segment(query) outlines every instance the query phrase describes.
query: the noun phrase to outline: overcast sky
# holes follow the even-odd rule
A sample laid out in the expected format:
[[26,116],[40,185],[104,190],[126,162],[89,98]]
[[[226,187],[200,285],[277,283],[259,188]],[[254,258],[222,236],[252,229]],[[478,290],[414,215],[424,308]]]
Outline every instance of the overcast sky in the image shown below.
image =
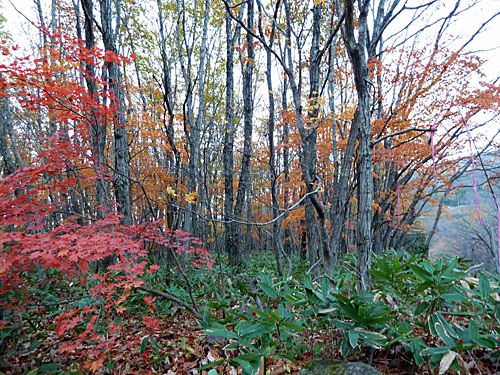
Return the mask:
[[[0,0],[2,7],[2,12],[7,19],[5,29],[13,35],[14,39],[21,47],[29,45],[29,39],[37,37],[32,27],[23,16],[16,12],[14,6],[27,17],[35,23],[39,22],[33,0]],[[477,3],[473,8],[455,19],[447,30],[447,36],[459,37],[455,45],[462,44],[464,40],[469,38],[470,34],[494,14],[500,11],[500,0],[461,0],[461,8],[470,3]],[[481,51],[477,53],[486,60],[483,68],[490,81],[500,76],[500,17],[496,17],[483,31],[468,48],[469,51]],[[449,13],[455,4],[456,0],[438,0],[438,9],[427,15],[419,22],[419,26],[428,21],[441,17]],[[411,12],[405,11],[406,16],[398,17],[399,21],[393,24],[386,36],[391,34],[391,30],[403,27],[406,23],[405,19],[411,16]],[[429,30],[429,37],[435,36],[439,26]],[[43,6],[48,9],[52,0],[41,0]],[[424,2],[419,0],[408,0],[408,5],[414,5]]]

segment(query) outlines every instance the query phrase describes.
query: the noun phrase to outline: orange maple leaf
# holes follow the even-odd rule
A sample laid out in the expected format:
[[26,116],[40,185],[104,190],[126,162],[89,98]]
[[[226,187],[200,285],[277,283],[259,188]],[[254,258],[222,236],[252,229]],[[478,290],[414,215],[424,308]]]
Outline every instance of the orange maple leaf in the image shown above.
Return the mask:
[[93,373],[97,372],[102,366],[103,368],[104,361],[104,357],[100,357],[100,358],[92,362],[92,363],[89,368]]

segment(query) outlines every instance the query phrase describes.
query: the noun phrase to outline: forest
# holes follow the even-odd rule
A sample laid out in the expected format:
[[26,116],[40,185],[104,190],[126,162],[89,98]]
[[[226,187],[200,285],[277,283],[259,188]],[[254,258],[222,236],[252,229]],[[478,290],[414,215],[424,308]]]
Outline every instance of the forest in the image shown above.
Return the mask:
[[500,210],[498,205],[500,85],[498,73],[489,69],[497,41],[484,42],[500,20],[498,4],[491,0],[40,0],[16,2],[8,0],[0,8],[0,374],[229,374],[234,375],[327,374],[500,374]]

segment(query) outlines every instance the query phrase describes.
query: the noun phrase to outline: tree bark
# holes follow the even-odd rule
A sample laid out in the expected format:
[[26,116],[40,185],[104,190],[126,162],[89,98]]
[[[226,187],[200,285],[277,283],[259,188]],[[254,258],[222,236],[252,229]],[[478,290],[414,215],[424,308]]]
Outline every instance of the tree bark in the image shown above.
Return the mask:
[[[107,72],[107,77],[112,97],[110,105],[114,110],[113,128],[114,142],[114,184],[115,196],[118,207],[118,211],[123,215],[122,224],[132,224],[132,217],[130,195],[129,151],[128,151],[127,128],[124,97],[121,74],[119,66],[114,61],[109,61],[105,63]],[[118,15],[116,18],[116,31],[113,30],[113,23],[112,0],[100,0],[101,12],[101,23],[104,48],[107,50],[119,55],[116,44],[118,26],[121,21]],[[120,1],[118,1],[115,8],[118,10],[120,6]]]
[[360,159],[359,164],[359,182],[358,226],[357,240],[359,289],[362,294],[370,288],[370,279],[368,271],[370,267],[372,247],[372,210],[373,188],[373,165],[371,143],[370,96],[369,77],[366,52],[368,47],[368,34],[367,19],[369,7],[369,0],[360,0],[358,23],[358,36],[357,41],[354,32],[355,28],[354,21],[355,17],[354,0],[347,0],[345,9],[346,17],[344,32],[344,40],[353,67],[354,77],[357,93],[358,101],[357,116],[355,116],[356,126],[360,129],[358,134]]
[[[243,105],[244,123],[243,136],[244,140],[243,151],[237,194],[234,209],[234,217],[241,220],[244,206],[245,200],[250,199],[250,188],[251,184],[250,175],[250,160],[252,152],[253,116],[253,107],[254,103],[252,90],[253,84],[253,72],[255,68],[254,63],[255,56],[253,42],[253,36],[248,32],[246,36],[247,54],[246,59],[243,65]],[[253,29],[254,23],[254,0],[249,0],[247,3],[247,24],[250,29]],[[236,247],[244,248],[241,225],[234,222],[233,233],[236,239]],[[240,266],[241,258],[241,254],[239,259],[236,258],[232,260],[236,266]]]
[[[226,9],[225,19],[226,35],[226,93],[225,116],[224,141],[223,152],[224,188],[224,239],[225,249],[232,264],[239,264],[241,260],[240,248],[237,246],[234,232],[233,215],[234,196],[233,179],[234,157],[234,134],[235,130],[234,125],[234,47],[235,41],[239,39],[239,35],[241,27],[237,23],[234,35],[232,29],[232,18]],[[240,12],[244,9],[242,5]]]

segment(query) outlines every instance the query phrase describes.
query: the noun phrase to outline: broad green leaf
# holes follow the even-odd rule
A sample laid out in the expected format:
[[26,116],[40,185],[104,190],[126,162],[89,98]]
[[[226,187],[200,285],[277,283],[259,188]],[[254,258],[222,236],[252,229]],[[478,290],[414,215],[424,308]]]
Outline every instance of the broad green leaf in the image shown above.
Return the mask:
[[484,274],[481,274],[479,278],[479,291],[482,298],[487,299],[490,295],[491,291],[490,290],[490,285],[488,280]]
[[379,278],[388,281],[392,281],[392,280],[391,276],[379,270],[374,269],[370,269],[372,270],[369,270],[369,273],[376,278]]
[[350,302],[346,303],[344,303],[339,301],[339,305],[341,308],[342,313],[343,313],[349,318],[355,321],[359,321],[360,319],[360,317],[355,309]]
[[355,348],[358,344],[358,340],[359,336],[357,332],[353,329],[350,329],[348,332],[348,336],[351,347]]
[[500,324],[500,304],[498,304],[495,306],[494,315],[496,319],[498,324]]
[[472,340],[470,333],[468,328],[465,328],[459,325],[456,325],[455,327],[459,337],[465,343],[470,343]]
[[352,325],[346,322],[336,319],[334,319],[333,322],[336,328],[337,327],[339,329],[349,329],[353,326]]
[[259,316],[268,318],[268,314],[252,306],[249,306],[249,309],[257,315],[259,315]]
[[436,323],[440,324],[439,323],[438,318],[434,315],[436,314],[433,314],[429,316],[428,321],[428,325],[430,333],[434,336],[438,335],[437,334],[435,327]]
[[158,343],[154,338],[154,337],[151,336],[149,340],[153,347],[158,350],[160,349],[160,347]]
[[54,373],[60,371],[61,367],[62,366],[56,363],[45,363],[40,366],[38,370],[42,373]]
[[264,292],[267,295],[272,299],[277,299],[279,296],[277,292],[268,284],[264,282],[261,281],[259,284],[260,287]]
[[447,321],[444,317],[441,312],[437,312],[436,314],[439,320],[448,333],[451,337],[458,338],[458,336],[456,332],[453,328]]
[[479,334],[477,326],[474,320],[470,320],[469,323],[469,330],[470,336],[472,341],[477,341],[478,336]]
[[141,354],[141,356],[146,349],[147,345],[149,341],[149,336],[145,336],[141,341],[141,343],[139,347],[139,354]]
[[432,347],[424,349],[420,354],[422,355],[429,356],[439,354],[444,354],[450,351],[450,348],[447,346],[442,346],[440,347]]
[[355,331],[362,337],[368,338],[372,340],[379,341],[383,341],[387,339],[388,338],[384,335],[380,333],[359,328],[355,328]]
[[218,366],[224,363],[224,360],[218,360],[213,362],[212,362],[202,366],[197,369],[199,371],[214,367]]
[[457,343],[446,331],[441,323],[436,323],[435,325],[435,329],[438,335],[443,341],[445,344],[451,348],[455,346]]
[[276,322],[280,322],[282,319],[280,315],[274,310],[272,310],[270,314],[270,317]]
[[342,339],[341,346],[341,352],[342,356],[347,357],[349,354],[351,350],[349,345],[346,339]]
[[258,337],[275,331],[277,329],[274,325],[252,324],[245,327],[240,331],[238,331],[241,337],[244,337],[248,339],[253,339]]
[[210,335],[232,339],[238,339],[239,337],[235,332],[226,330],[227,329],[214,328],[210,328],[205,330],[205,334],[206,333]]
[[415,310],[414,314],[415,316],[419,316],[422,313],[428,308],[430,304],[428,302],[424,301],[425,302],[420,303]]
[[412,271],[420,280],[425,281],[430,281],[432,278],[432,274],[423,268],[414,264],[409,264],[408,266]]
[[297,324],[291,322],[283,321],[279,323],[281,324],[280,325],[290,329],[297,332],[300,332],[304,330],[304,327],[301,326]]
[[35,350],[39,348],[43,342],[38,340],[34,341],[33,341],[30,346],[28,350],[29,352],[30,350],[30,352]]
[[495,341],[489,338],[484,336],[481,336],[474,340],[479,346],[485,347],[489,349],[495,349],[496,345]]
[[246,360],[236,357],[231,360],[230,363],[235,363],[242,366],[242,374],[245,375],[251,375],[255,374],[258,370],[259,366],[259,362],[253,363],[250,362]]

